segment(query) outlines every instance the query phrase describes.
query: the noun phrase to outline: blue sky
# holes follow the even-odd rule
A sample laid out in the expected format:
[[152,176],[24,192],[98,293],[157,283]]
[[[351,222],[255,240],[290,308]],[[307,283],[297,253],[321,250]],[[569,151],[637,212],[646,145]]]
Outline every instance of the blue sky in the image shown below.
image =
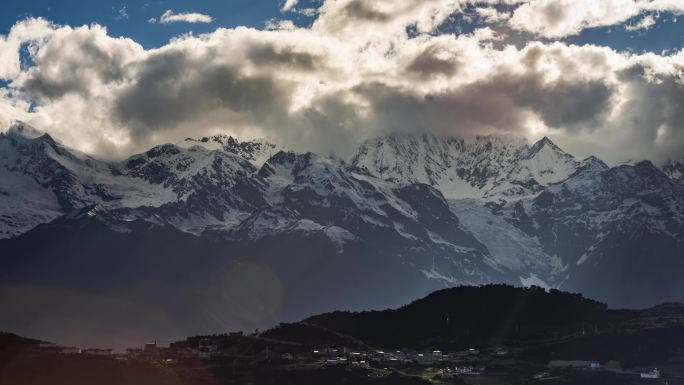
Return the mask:
[[[118,1],[46,0],[30,0],[26,1],[3,1],[0,5],[0,24],[2,32],[5,35],[16,21],[28,17],[42,17],[58,24],[77,26],[85,24],[97,23],[107,27],[111,35],[130,37],[147,48],[163,45],[172,37],[190,31],[194,33],[203,33],[212,31],[219,27],[249,26],[263,28],[265,20],[280,16],[279,3],[272,0],[197,0],[192,2],[176,0],[146,1]],[[168,9],[178,12],[196,12],[210,15],[215,19],[213,23],[205,24],[174,23],[170,24],[151,24],[146,21],[151,18],[158,18]],[[122,16],[121,11],[125,6],[126,17]]]
[[[684,47],[684,18],[680,17],[680,21],[676,16],[669,14],[662,14],[658,17],[656,25],[647,30],[627,31],[623,25],[586,29],[579,35],[565,39],[571,43],[580,44],[591,43],[604,46],[609,46],[619,50],[629,50],[637,53],[644,52],[649,52],[662,53],[663,50],[675,51]],[[627,24],[631,25],[637,22],[638,17],[628,21]]]
[[[275,0],[197,0],[192,2],[177,0],[138,1],[134,2],[121,0],[108,1],[56,0],[29,0],[25,1],[5,1],[0,4],[0,34],[6,34],[17,21],[29,17],[42,17],[58,24],[75,26],[97,23],[107,27],[110,35],[129,37],[147,48],[162,46],[175,36],[192,31],[195,35],[210,32],[217,28],[243,26],[264,28],[266,20],[277,18],[293,20],[297,25],[307,26],[313,19],[291,12],[284,13],[280,11],[283,1]],[[594,44],[608,46],[620,51],[661,53],[665,50],[677,50],[684,47],[684,19],[678,20],[673,14],[654,14],[658,23],[647,30],[627,31],[624,25],[584,29],[579,35],[568,37],[562,40],[575,44]],[[195,23],[152,24],[147,21],[151,18],[157,18],[169,8],[175,12],[195,12],[209,15],[215,19],[209,24]],[[461,15],[457,15],[451,24],[440,29],[446,33],[469,32],[482,23],[477,21],[464,21]],[[300,2],[299,7],[315,7],[321,2],[314,0]],[[630,20],[627,24],[634,24],[640,16]],[[121,15],[124,9],[126,16]]]

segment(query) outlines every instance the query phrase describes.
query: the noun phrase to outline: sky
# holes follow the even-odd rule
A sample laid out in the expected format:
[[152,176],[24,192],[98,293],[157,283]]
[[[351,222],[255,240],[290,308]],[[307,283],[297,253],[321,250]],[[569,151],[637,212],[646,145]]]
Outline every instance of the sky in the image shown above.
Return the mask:
[[26,121],[73,148],[102,158],[121,159],[158,144],[224,132],[242,138],[266,137],[294,149],[346,156],[364,139],[392,133],[426,133],[464,137],[493,134],[524,136],[534,141],[546,135],[579,158],[595,154],[611,164],[647,158],[657,162],[684,157],[684,0],[357,0],[265,0],[127,1],[29,0],[0,3],[0,131],[16,120]]

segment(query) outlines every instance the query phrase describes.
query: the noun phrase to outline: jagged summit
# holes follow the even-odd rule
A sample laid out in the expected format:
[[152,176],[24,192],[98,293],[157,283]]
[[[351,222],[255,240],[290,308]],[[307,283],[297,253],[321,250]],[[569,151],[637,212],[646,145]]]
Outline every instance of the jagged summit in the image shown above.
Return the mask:
[[669,160],[662,165],[661,169],[667,176],[673,180],[680,182],[684,182],[684,158],[679,160]]
[[581,166],[584,167],[588,167],[592,169],[603,170],[610,168],[607,164],[600,159],[593,155],[588,157],[581,161]]
[[213,136],[203,137],[198,139],[188,138],[178,145],[185,147],[194,146],[201,146],[210,150],[220,150],[237,155],[249,161],[257,167],[261,167],[265,161],[282,149],[282,147],[272,143],[266,139],[257,139],[246,141],[241,141],[230,135],[221,134]]
[[396,183],[406,184],[415,183],[426,183],[438,188],[448,198],[473,198],[490,200],[505,199],[517,199],[538,193],[543,186],[563,180],[576,171],[580,164],[571,155],[564,152],[547,137],[530,146],[524,138],[507,135],[478,136],[473,138],[442,137],[428,134],[412,135],[403,134],[378,137],[365,142],[351,159],[353,165],[367,169],[371,174]]
[[7,130],[6,134],[9,135],[26,139],[35,139],[47,135],[46,133],[22,121],[14,120]]
[[548,138],[548,137],[545,136],[533,144],[529,151],[532,153],[536,153],[542,150],[543,148],[548,147],[554,151],[561,152],[565,152],[559,148],[555,143]]

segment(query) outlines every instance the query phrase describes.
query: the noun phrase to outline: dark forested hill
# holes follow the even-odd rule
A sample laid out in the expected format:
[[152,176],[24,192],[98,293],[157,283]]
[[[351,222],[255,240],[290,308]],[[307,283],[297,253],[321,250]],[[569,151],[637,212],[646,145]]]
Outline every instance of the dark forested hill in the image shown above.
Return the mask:
[[360,312],[334,312],[311,317],[306,322],[358,338],[369,343],[391,347],[464,347],[496,343],[543,341],[604,326],[613,319],[631,317],[634,313],[609,311],[605,304],[588,299],[580,295],[553,290],[548,292],[539,287],[519,288],[506,285],[488,285],[479,287],[467,286],[442,290],[395,310]]

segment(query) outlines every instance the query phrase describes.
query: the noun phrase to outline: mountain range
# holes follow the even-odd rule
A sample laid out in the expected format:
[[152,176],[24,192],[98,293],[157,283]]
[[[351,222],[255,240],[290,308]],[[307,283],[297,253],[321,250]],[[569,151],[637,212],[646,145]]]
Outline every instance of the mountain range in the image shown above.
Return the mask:
[[4,309],[0,327],[45,339],[78,343],[93,341],[121,346],[152,337],[165,338],[237,328],[267,327],[275,323],[335,309],[358,310],[399,305],[439,288],[497,282],[578,291],[617,307],[642,307],[683,298],[684,246],[684,161],[671,161],[658,167],[649,161],[610,167],[594,156],[579,161],[545,137],[534,144],[508,135],[457,138],[428,135],[390,135],[367,140],[350,158],[345,160],[292,151],[264,140],[244,141],[221,135],[161,145],[121,161],[101,160],[74,150],[19,121],[0,136],[0,305]]

